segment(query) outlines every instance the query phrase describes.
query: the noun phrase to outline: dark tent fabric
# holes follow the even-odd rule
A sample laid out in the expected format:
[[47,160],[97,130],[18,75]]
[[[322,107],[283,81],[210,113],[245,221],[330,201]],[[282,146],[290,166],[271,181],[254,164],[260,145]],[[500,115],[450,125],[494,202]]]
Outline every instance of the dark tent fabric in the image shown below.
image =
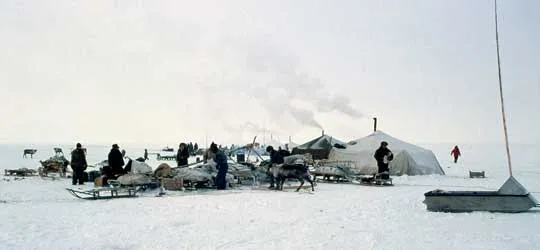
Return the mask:
[[330,136],[326,135],[321,136],[303,144],[296,147],[292,149],[292,154],[303,154],[310,153],[314,160],[327,159],[331,149],[332,149],[335,144],[346,145],[343,142]]

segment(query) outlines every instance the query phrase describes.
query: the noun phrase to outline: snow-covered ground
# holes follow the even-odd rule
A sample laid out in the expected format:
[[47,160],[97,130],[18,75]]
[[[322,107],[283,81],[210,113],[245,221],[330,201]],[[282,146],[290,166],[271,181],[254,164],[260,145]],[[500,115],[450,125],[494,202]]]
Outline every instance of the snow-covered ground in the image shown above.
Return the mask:
[[[394,177],[394,187],[372,187],[347,184],[318,184],[313,193],[304,190],[298,193],[288,190],[283,192],[243,189],[198,193],[169,192],[169,196],[157,197],[147,194],[137,198],[93,201],[80,200],[70,195],[64,188],[72,186],[69,179],[52,180],[33,177],[17,180],[12,177],[2,177],[0,181],[0,249],[452,249],[540,249],[540,210],[517,214],[507,214],[480,212],[455,214],[429,212],[425,209],[423,193],[436,188],[451,190],[496,190],[508,177],[504,147],[500,145],[460,145],[463,155],[458,164],[452,164],[449,153],[454,145],[420,145],[434,150],[447,176],[410,176]],[[538,156],[540,145],[512,145],[514,175],[536,198],[540,198],[540,160]],[[0,171],[23,167],[38,168],[38,159],[44,160],[52,155],[52,145],[35,147],[39,150],[33,159],[22,159],[23,145],[0,145]],[[106,159],[109,147],[88,146],[88,163],[96,163]],[[487,179],[468,179],[468,169],[486,171]],[[134,158],[142,156],[144,150],[140,148],[126,148],[127,154]],[[156,155],[151,155],[150,166],[157,167]],[[71,146],[64,146],[64,151],[68,154]],[[84,188],[91,188],[90,182]]]

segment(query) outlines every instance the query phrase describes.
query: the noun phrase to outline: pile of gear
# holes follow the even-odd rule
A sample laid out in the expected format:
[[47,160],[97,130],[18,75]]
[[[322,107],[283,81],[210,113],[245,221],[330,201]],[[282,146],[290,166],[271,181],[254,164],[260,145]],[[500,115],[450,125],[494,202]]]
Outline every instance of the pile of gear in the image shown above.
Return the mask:
[[40,161],[40,162],[42,166],[38,168],[38,174],[43,177],[44,176],[48,176],[49,173],[57,173],[62,177],[66,177],[67,167],[70,163],[63,155],[56,155],[44,161]]

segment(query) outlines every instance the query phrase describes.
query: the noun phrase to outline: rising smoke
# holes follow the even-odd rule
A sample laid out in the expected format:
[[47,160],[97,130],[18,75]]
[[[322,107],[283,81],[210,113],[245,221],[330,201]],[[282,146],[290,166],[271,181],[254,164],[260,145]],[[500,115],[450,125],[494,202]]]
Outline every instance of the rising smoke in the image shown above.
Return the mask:
[[[293,57],[273,47],[269,46],[266,39],[263,43],[252,43],[248,46],[245,61],[246,68],[251,72],[255,73],[252,82],[257,82],[251,90],[255,93],[267,93],[262,95],[256,94],[263,105],[270,112],[271,116],[277,117],[281,114],[274,112],[286,112],[300,124],[321,129],[324,127],[316,120],[314,111],[321,112],[329,112],[336,111],[354,118],[360,118],[364,115],[351,105],[350,101],[346,96],[330,93],[326,90],[322,80],[317,78],[311,77],[308,73],[301,71],[299,65]],[[302,108],[295,105],[294,101],[300,101],[309,104],[315,110],[311,110]]]
[[[214,91],[221,89],[217,85],[226,85],[229,90],[245,94],[255,100],[268,112],[270,120],[279,124],[282,129],[291,125],[283,122],[292,120],[303,126],[309,126],[314,128],[323,129],[323,125],[316,119],[315,113],[338,112],[353,118],[359,118],[363,117],[362,113],[352,106],[349,99],[345,96],[333,93],[327,90],[323,81],[302,70],[294,57],[276,46],[271,46],[271,39],[265,39],[255,40],[247,43],[233,39],[229,39],[225,42],[219,44],[220,51],[226,51],[221,55],[232,60],[224,60],[220,57],[217,61],[223,62],[227,61],[231,64],[220,66],[226,74],[235,71],[234,77],[226,76],[219,76],[220,81],[208,89]],[[234,125],[228,124],[225,128],[229,131],[249,131],[259,133],[264,130],[252,123],[247,123],[243,125]],[[232,70],[234,64],[238,70]],[[212,75],[221,72],[212,72]],[[298,105],[299,102],[307,105]]]

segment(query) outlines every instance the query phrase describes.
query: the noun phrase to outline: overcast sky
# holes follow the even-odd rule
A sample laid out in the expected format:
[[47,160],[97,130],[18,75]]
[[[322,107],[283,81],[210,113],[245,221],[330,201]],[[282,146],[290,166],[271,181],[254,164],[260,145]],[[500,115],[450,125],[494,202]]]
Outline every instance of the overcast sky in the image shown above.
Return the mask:
[[[0,142],[46,143],[51,142],[176,144],[181,141],[215,140],[220,143],[245,142],[257,134],[262,140],[264,127],[270,131],[265,136],[285,141],[291,136],[293,141],[300,143],[320,135],[322,127],[328,134],[347,141],[372,133],[372,116],[378,116],[380,129],[396,137],[413,142],[492,142],[503,143],[503,135],[498,88],[494,28],[493,1],[489,0],[330,1],[317,0],[227,1],[140,1],[128,0],[54,1],[28,0],[24,1],[0,1]],[[539,142],[540,136],[540,0],[511,1],[507,0],[499,3],[502,71],[511,143]]]

